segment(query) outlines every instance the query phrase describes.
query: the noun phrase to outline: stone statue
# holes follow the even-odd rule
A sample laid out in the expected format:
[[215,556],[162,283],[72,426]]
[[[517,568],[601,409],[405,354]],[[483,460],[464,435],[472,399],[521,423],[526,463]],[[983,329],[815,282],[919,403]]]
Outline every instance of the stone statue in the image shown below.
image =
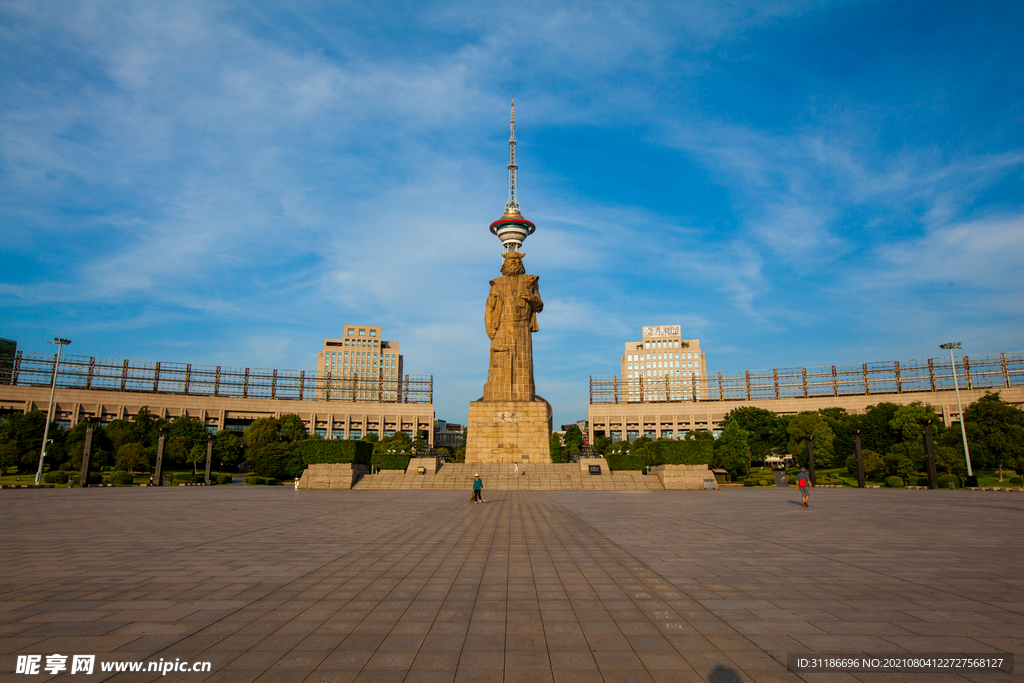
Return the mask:
[[485,319],[486,332],[491,341],[488,379],[484,387],[483,401],[534,401],[535,397],[531,334],[538,330],[537,314],[544,309],[538,288],[538,276],[526,274],[522,260],[524,255],[517,251],[503,253],[502,277],[490,281],[491,288],[486,302]]

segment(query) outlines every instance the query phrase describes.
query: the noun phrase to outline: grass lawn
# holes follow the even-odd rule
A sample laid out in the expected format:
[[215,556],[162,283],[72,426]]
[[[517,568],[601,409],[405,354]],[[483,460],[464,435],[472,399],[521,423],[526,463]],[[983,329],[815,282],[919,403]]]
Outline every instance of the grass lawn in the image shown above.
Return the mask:
[[1004,470],[1003,477],[1004,481],[1000,484],[998,471],[985,471],[983,472],[975,470],[975,473],[978,479],[978,483],[980,487],[1012,487],[1017,488],[1022,487],[1020,474],[1018,476],[1014,470]]
[[[983,472],[975,471],[978,478],[979,487],[990,487],[1017,488],[1022,486],[1020,476],[1012,471],[1004,471],[1004,481],[1000,484],[998,471],[994,472],[985,471]],[[845,486],[857,487],[857,482],[855,474],[851,474],[844,469],[835,470],[827,470],[830,477],[842,480]],[[885,480],[878,480],[866,479],[866,485],[870,486],[875,485],[885,487]],[[927,477],[927,473],[917,473],[916,477]],[[916,480],[906,484],[911,486],[916,485]],[[942,476],[946,472],[940,471],[937,476]]]
[[[0,485],[19,485],[34,484],[35,478],[35,473],[23,474],[15,474],[12,468],[0,478]],[[193,475],[191,470],[164,471],[168,478],[168,485],[184,482]],[[134,485],[148,484],[151,475],[147,473],[134,475]],[[211,477],[222,475],[234,476],[234,473],[211,471]],[[54,487],[65,488],[67,484],[53,484]],[[111,473],[103,472],[104,478]],[[43,475],[44,479],[48,471],[44,471]],[[41,480],[41,484],[46,484],[45,480]],[[201,475],[205,471],[200,471]]]

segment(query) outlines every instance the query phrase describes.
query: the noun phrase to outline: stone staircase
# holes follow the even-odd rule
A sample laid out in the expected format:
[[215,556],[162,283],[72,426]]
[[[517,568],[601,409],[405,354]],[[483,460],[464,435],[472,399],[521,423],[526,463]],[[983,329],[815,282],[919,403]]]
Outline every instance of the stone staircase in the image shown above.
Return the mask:
[[623,471],[598,475],[588,475],[578,463],[566,464],[536,464],[520,465],[520,476],[513,474],[513,464],[465,464],[453,463],[441,466],[435,474],[418,474],[415,467],[410,466],[408,471],[386,470],[378,474],[368,474],[361,477],[352,488],[357,489],[390,489],[457,490],[471,491],[474,475],[479,474],[484,483],[485,497],[488,490],[603,490],[640,491],[665,489],[657,476],[643,476],[639,471]]

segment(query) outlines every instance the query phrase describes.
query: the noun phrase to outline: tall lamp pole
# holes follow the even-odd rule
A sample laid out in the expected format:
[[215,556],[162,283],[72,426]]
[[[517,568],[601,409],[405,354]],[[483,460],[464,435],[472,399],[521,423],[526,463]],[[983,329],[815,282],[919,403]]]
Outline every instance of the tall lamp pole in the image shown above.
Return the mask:
[[47,445],[48,434],[48,430],[52,417],[56,380],[58,372],[61,353],[63,345],[71,345],[71,340],[60,338],[56,338],[52,341],[45,342],[58,345],[58,352],[56,356],[51,383],[51,392],[46,422],[44,428],[43,442],[41,448],[39,463],[37,473],[35,479],[35,485],[40,485]]
[[964,416],[960,397],[953,350],[962,348],[962,342],[949,342],[949,343],[939,345],[941,349],[946,349],[950,351],[951,364],[959,415],[967,468],[968,476],[973,476],[972,467],[967,440]]

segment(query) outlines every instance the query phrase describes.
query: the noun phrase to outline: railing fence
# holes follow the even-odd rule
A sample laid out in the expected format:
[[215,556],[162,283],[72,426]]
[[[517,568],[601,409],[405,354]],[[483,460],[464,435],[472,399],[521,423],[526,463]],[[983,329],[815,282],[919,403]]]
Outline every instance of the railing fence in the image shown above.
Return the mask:
[[[330,376],[318,377],[315,372],[199,365],[62,355],[56,379],[57,388],[261,399],[410,403],[433,403],[433,378],[429,375],[406,375],[393,379],[370,375]],[[0,364],[0,383],[27,386],[51,386],[57,355],[17,351],[14,357]]]
[[[624,379],[619,376],[590,376],[590,404],[603,404],[659,402],[765,400],[818,397],[924,392],[954,389],[953,367],[949,357],[932,359],[796,368],[709,373],[707,377],[650,376]],[[956,373],[961,389],[996,389],[1024,386],[1024,352],[956,357]]]

